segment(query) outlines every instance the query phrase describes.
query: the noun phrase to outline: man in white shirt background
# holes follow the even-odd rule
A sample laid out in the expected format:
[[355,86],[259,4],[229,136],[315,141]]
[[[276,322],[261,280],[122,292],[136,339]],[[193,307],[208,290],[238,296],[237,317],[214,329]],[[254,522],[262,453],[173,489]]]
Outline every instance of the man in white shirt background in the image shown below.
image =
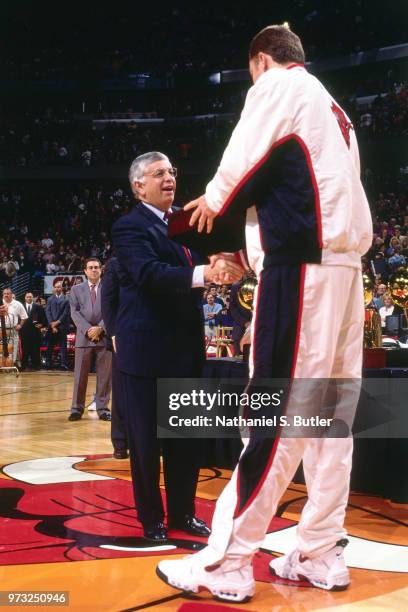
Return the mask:
[[15,300],[11,289],[6,287],[3,291],[3,305],[6,307],[3,312],[7,318],[8,315],[8,325],[6,320],[6,327],[8,327],[10,332],[10,339],[13,346],[13,364],[16,364],[18,359],[19,339],[19,332],[22,328],[27,318],[27,314],[21,302]]

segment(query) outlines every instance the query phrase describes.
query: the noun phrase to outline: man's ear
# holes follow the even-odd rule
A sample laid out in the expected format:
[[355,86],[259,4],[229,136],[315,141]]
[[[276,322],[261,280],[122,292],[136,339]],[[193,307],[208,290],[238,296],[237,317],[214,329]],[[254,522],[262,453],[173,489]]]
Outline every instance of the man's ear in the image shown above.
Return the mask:
[[139,181],[134,181],[132,186],[132,190],[134,194],[138,199],[142,199],[145,192],[143,187],[143,183]]
[[267,69],[268,65],[267,55],[265,53],[261,52],[259,52],[258,57],[258,62],[264,71]]

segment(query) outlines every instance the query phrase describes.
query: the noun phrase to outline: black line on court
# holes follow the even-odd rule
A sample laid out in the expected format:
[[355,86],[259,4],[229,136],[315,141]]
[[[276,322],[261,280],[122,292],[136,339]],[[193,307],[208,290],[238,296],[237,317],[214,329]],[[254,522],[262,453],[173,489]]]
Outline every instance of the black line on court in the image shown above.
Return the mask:
[[307,494],[303,494],[302,496],[288,500],[279,505],[275,514],[275,516],[280,517],[282,517],[282,515],[291,504],[305,499],[307,500],[308,498]]
[[15,416],[31,415],[44,414],[48,414],[63,413],[68,412],[68,408],[63,410],[51,410],[35,412],[24,412],[12,413],[0,414],[0,417]]
[[[399,525],[406,527],[408,523],[404,521],[373,510],[365,506],[361,506],[355,503],[348,502],[347,507],[363,511],[370,515],[378,517],[384,519],[393,523]],[[303,495],[303,496],[289,500],[280,504],[275,515],[280,517],[283,513],[291,504],[308,498],[307,491]],[[360,494],[360,493],[356,495],[364,497],[376,497],[375,495],[371,495],[364,493]],[[290,487],[286,490],[289,490],[300,493],[302,492],[298,490]],[[352,491],[349,495],[355,495]]]
[[[348,503],[347,506],[351,508],[358,509],[367,513],[368,514],[379,517],[396,524],[399,525],[406,527],[407,526],[407,522],[388,516],[379,512],[377,512],[366,507],[357,505],[352,503]],[[391,545],[402,546],[399,544],[393,544]],[[360,536],[355,536],[358,537]],[[369,540],[372,541],[374,540]]]
[[138,606],[120,610],[117,612],[133,612],[145,609],[175,600],[181,598],[185,598],[186,593],[179,593],[174,595],[169,596],[147,603],[139,605]]
[[18,389],[6,393],[2,393],[2,397],[4,397],[10,395],[16,395],[25,392],[29,391],[31,392],[35,390],[36,391],[39,389],[44,389],[64,384],[67,384],[67,381],[62,381],[59,383],[54,383],[38,387],[32,384],[32,385],[25,388]]

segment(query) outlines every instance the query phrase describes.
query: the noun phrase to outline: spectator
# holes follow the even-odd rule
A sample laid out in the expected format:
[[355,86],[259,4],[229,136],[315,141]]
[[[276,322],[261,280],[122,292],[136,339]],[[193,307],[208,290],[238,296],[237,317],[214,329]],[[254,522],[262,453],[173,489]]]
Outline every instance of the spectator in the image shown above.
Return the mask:
[[215,302],[214,294],[211,291],[207,296],[207,304],[204,304],[203,309],[204,316],[205,334],[208,339],[212,339],[215,335],[216,319],[217,314],[222,310],[222,305]]
[[394,304],[391,294],[386,293],[384,296],[384,306],[379,309],[379,313],[381,318],[381,326],[384,332],[386,325],[386,317],[394,315],[398,315],[402,313],[402,309],[398,306]]
[[70,320],[70,311],[68,299],[64,296],[62,282],[58,281],[54,287],[54,295],[48,299],[45,311],[49,327],[48,326],[47,338],[48,344],[46,356],[46,366],[49,370],[54,369],[52,358],[54,346],[59,344],[61,362],[60,366],[62,370],[68,370],[67,339],[67,335],[69,330]]
[[388,264],[390,268],[390,271],[393,272],[398,268],[401,266],[405,266],[406,261],[404,256],[402,254],[402,249],[403,251],[401,244],[398,244],[394,249],[394,253],[388,260]]
[[19,333],[27,319],[27,315],[23,306],[19,301],[15,300],[14,296],[10,288],[5,288],[3,291],[3,305],[6,306],[9,322],[11,343],[13,344],[13,365],[18,366]]
[[382,307],[384,306],[384,295],[386,292],[386,285],[382,283],[380,284],[379,284],[377,288],[375,297],[373,298],[373,302],[376,309],[378,310]]
[[41,245],[46,249],[50,249],[54,244],[53,240],[50,237],[48,233],[47,231],[41,241]]
[[26,322],[22,328],[20,333],[22,342],[22,369],[26,370],[30,361],[31,367],[34,370],[39,370],[41,365],[40,358],[40,350],[42,335],[42,330],[47,328],[47,321],[44,308],[34,302],[32,292],[25,293],[25,301],[24,305],[27,316]]
[[209,288],[209,294],[211,294],[213,296],[214,300],[215,303],[221,305],[219,306],[224,307],[224,302],[222,298],[220,296],[219,298],[217,287],[216,285],[211,285]]

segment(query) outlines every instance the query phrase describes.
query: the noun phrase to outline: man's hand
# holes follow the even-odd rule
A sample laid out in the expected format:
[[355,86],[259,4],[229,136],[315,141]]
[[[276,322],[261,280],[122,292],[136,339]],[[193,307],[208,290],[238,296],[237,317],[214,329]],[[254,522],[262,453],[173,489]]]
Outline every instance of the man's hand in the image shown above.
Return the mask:
[[211,266],[212,267],[214,267],[215,263],[220,259],[231,262],[240,264],[240,263],[235,253],[231,253],[222,252],[211,255],[209,258]]
[[190,202],[184,206],[184,210],[190,210],[196,208],[192,215],[190,219],[189,225],[194,226],[198,220],[197,232],[201,233],[205,227],[208,234],[212,231],[213,225],[213,220],[218,214],[214,212],[208,207],[204,194],[198,198]]
[[244,273],[244,269],[239,264],[219,258],[213,265],[206,265],[204,268],[204,282],[211,282],[217,284],[230,284],[239,280]]
[[94,342],[98,342],[103,329],[99,326],[91,326],[93,327],[89,328],[86,334],[90,340]]

